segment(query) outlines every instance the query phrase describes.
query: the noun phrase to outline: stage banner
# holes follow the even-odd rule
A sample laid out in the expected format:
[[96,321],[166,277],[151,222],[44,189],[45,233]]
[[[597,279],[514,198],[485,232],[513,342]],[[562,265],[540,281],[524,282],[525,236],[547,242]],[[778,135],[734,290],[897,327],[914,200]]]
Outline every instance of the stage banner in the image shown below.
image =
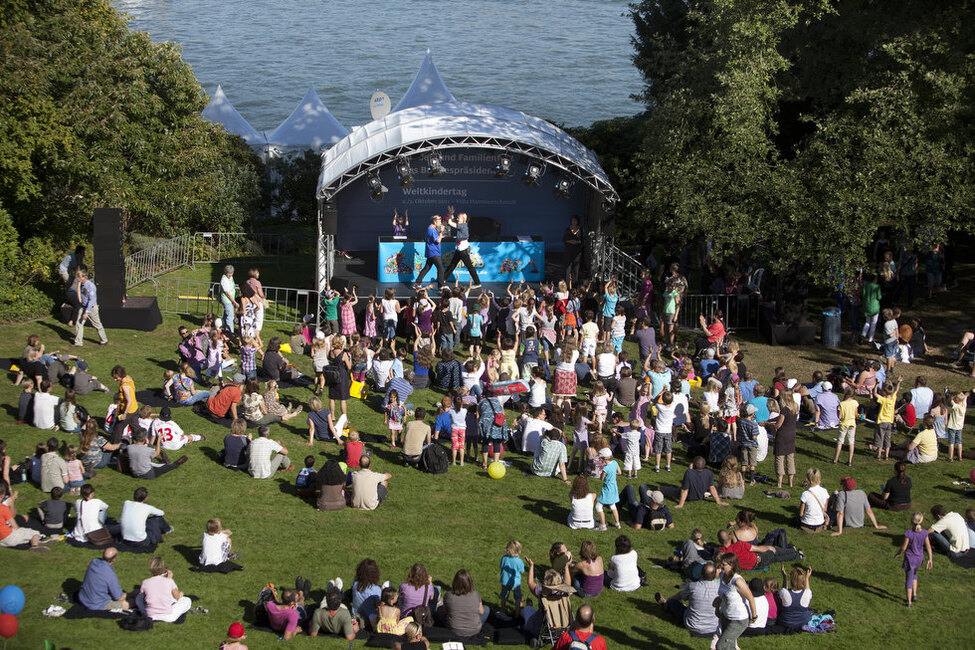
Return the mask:
[[[503,242],[470,242],[471,258],[481,282],[539,282],[544,279],[545,257],[545,243],[541,241],[507,241]],[[426,263],[424,242],[396,241],[392,242],[379,242],[379,257],[378,282],[414,282],[419,272]],[[441,245],[444,267],[450,266],[455,244],[446,242]],[[448,280],[470,281],[470,275],[461,262]],[[436,268],[427,272],[424,282],[436,282]]]

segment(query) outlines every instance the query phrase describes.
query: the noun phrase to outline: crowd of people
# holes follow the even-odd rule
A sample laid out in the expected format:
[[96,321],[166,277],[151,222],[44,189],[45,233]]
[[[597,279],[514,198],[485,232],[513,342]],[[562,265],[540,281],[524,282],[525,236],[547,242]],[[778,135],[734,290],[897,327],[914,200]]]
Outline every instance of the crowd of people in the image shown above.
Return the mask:
[[[431,449],[449,444],[454,471],[524,453],[529,476],[560,479],[567,485],[568,526],[573,529],[673,529],[677,512],[690,502],[710,500],[717,508],[742,499],[749,488],[788,497],[798,471],[804,479],[794,531],[840,535],[869,523],[883,531],[875,510],[912,511],[910,465],[936,462],[944,445],[948,462],[965,457],[961,438],[970,392],[934,393],[920,373],[906,392],[896,371],[903,338],[893,307],[884,313],[882,360],[857,359],[848,366],[824,369],[804,383],[778,367],[767,382],[754,377],[737,342],[729,339],[720,311],[701,316],[688,348],[678,346],[679,313],[689,286],[676,261],[666,267],[660,310],[654,310],[654,277],[648,271],[634,300],[623,301],[615,279],[575,284],[569,279],[533,286],[509,284],[504,296],[470,286],[417,287],[412,300],[398,300],[392,290],[361,302],[354,287],[322,296],[326,319],[317,330],[310,318],[295,327],[289,340],[261,338],[265,299],[256,268],[238,290],[228,265],[219,284],[224,316],[207,315],[199,328],[179,327],[178,368],[163,375],[158,410],[138,400],[134,381],[120,364],[110,371],[118,389],[102,423],[78,406],[74,395],[107,390],[78,358],[48,352],[34,335],[22,352],[18,421],[46,431],[35,455],[14,465],[0,440],[0,545],[45,552],[68,523],[67,494],[74,494],[75,523],[67,539],[105,549],[89,566],[77,601],[91,610],[136,608],[155,621],[174,621],[192,608],[160,557],[153,557],[138,594],[123,594],[112,568],[120,548],[160,545],[171,527],[140,485],[114,521],[89,479],[110,466],[143,482],[163,476],[188,460],[167,455],[203,438],[183,431],[172,416],[180,406],[228,427],[219,462],[261,480],[295,469],[295,491],[322,510],[375,510],[388,498],[392,473],[373,470],[372,451],[387,444],[377,431],[363,431],[347,403],[367,387],[389,434],[388,444],[406,465],[424,466]],[[644,587],[647,579],[628,535],[617,534],[614,554],[604,563],[593,540],[584,541],[575,560],[563,543],[554,543],[542,585],[518,541],[509,543],[500,565],[501,611],[492,615],[462,568],[444,590],[417,563],[398,589],[380,582],[375,561],[362,560],[349,593],[333,580],[319,608],[311,606],[308,580],[274,593],[264,606],[270,628],[283,635],[333,633],[350,639],[364,631],[395,634],[404,648],[426,647],[431,624],[447,628],[454,637],[476,637],[490,620],[516,623],[530,638],[540,639],[558,607],[565,611],[572,595],[586,600],[606,588],[626,592]],[[830,625],[811,608],[810,568],[796,565],[775,578],[745,580],[740,574],[806,558],[781,528],[760,537],[754,513],[744,509],[709,542],[695,529],[671,561],[687,582],[673,597],[655,599],[693,634],[712,637],[717,648],[733,648],[740,635],[780,633]],[[926,529],[922,512],[912,512],[902,547],[908,606],[917,598],[917,570],[934,549],[958,560],[975,544],[975,509],[962,515],[936,504]],[[797,468],[796,452],[803,427],[838,432],[833,464],[867,456],[898,461],[882,493],[867,493],[848,475],[829,491],[817,467]],[[272,425],[297,418],[306,408],[307,446],[337,442],[341,454],[316,469],[315,455],[298,456],[272,437]],[[580,641],[595,649],[607,644],[594,630],[595,612],[585,603],[552,641],[558,649]],[[220,566],[238,558],[219,519],[212,519],[203,536],[200,566]],[[691,459],[678,487],[627,484],[621,491],[617,477],[672,472],[675,453]],[[35,510],[17,507],[12,482],[36,483],[47,497]],[[409,401],[413,393],[430,387],[442,397],[434,413]],[[289,404],[277,391],[292,385],[312,392],[306,404]],[[853,449],[858,432],[874,431],[869,451]],[[225,647],[242,647],[243,630],[231,627]],[[774,478],[758,473],[772,454]],[[895,446],[894,432],[909,433],[909,441]],[[58,431],[78,437],[65,441],[51,434]],[[60,399],[52,388],[70,384]]]

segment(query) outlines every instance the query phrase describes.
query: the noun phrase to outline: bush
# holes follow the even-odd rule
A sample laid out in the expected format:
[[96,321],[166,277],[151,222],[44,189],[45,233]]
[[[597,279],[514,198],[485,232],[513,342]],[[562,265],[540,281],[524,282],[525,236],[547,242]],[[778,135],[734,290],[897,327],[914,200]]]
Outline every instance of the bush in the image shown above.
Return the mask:
[[5,323],[30,320],[51,314],[52,298],[39,289],[33,286],[8,286],[0,286],[0,323]]

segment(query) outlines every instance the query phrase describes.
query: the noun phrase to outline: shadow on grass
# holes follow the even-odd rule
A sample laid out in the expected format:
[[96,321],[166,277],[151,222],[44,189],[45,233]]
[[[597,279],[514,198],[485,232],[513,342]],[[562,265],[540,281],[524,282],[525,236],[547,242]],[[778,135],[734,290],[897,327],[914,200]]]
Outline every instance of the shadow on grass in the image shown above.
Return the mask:
[[74,597],[80,589],[82,585],[82,582],[76,578],[66,578],[61,586],[61,591],[70,596]]
[[902,598],[876,586],[868,584],[846,576],[840,576],[827,572],[819,571],[812,574],[815,578],[843,586],[879,598],[897,603],[901,602]]
[[199,449],[205,457],[214,462],[222,465],[220,455],[220,451],[215,448],[201,445]]
[[179,369],[178,364],[175,359],[160,360],[160,359],[147,358],[146,361],[152,363],[165,370],[172,370],[176,373]]
[[41,326],[47,327],[63,341],[70,343],[72,343],[74,339],[74,335],[73,330],[64,325],[53,323],[47,320],[40,320],[35,322]]
[[181,555],[190,566],[196,566],[199,562],[200,549],[181,544],[173,545],[172,549]]
[[567,520],[569,513],[569,509],[553,501],[542,499],[538,499],[528,495],[520,495],[519,499],[526,502],[523,506],[523,509],[541,516],[551,521],[558,523],[563,523]]

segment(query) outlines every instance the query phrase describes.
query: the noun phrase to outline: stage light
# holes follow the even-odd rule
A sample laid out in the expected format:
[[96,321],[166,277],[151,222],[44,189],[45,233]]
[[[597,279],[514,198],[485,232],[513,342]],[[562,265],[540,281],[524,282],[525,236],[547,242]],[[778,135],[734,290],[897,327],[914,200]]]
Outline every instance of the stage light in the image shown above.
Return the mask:
[[555,194],[557,198],[564,199],[568,198],[572,186],[572,182],[565,178],[563,178],[557,182],[555,186]]
[[439,153],[435,151],[430,153],[428,160],[428,172],[431,177],[438,177],[444,174],[446,170],[443,164]]
[[370,190],[370,196],[373,201],[382,201],[385,195],[388,191],[388,188],[383,185],[378,175],[372,174],[367,175],[367,183]]
[[545,169],[542,163],[536,161],[532,161],[528,163],[523,179],[526,186],[537,186],[540,178],[544,173]]
[[395,167],[401,187],[409,187],[413,182],[414,178],[413,173],[408,161],[404,156],[397,159]]
[[510,156],[505,153],[500,156],[495,172],[495,177],[500,178],[506,178],[510,173],[512,161]]

